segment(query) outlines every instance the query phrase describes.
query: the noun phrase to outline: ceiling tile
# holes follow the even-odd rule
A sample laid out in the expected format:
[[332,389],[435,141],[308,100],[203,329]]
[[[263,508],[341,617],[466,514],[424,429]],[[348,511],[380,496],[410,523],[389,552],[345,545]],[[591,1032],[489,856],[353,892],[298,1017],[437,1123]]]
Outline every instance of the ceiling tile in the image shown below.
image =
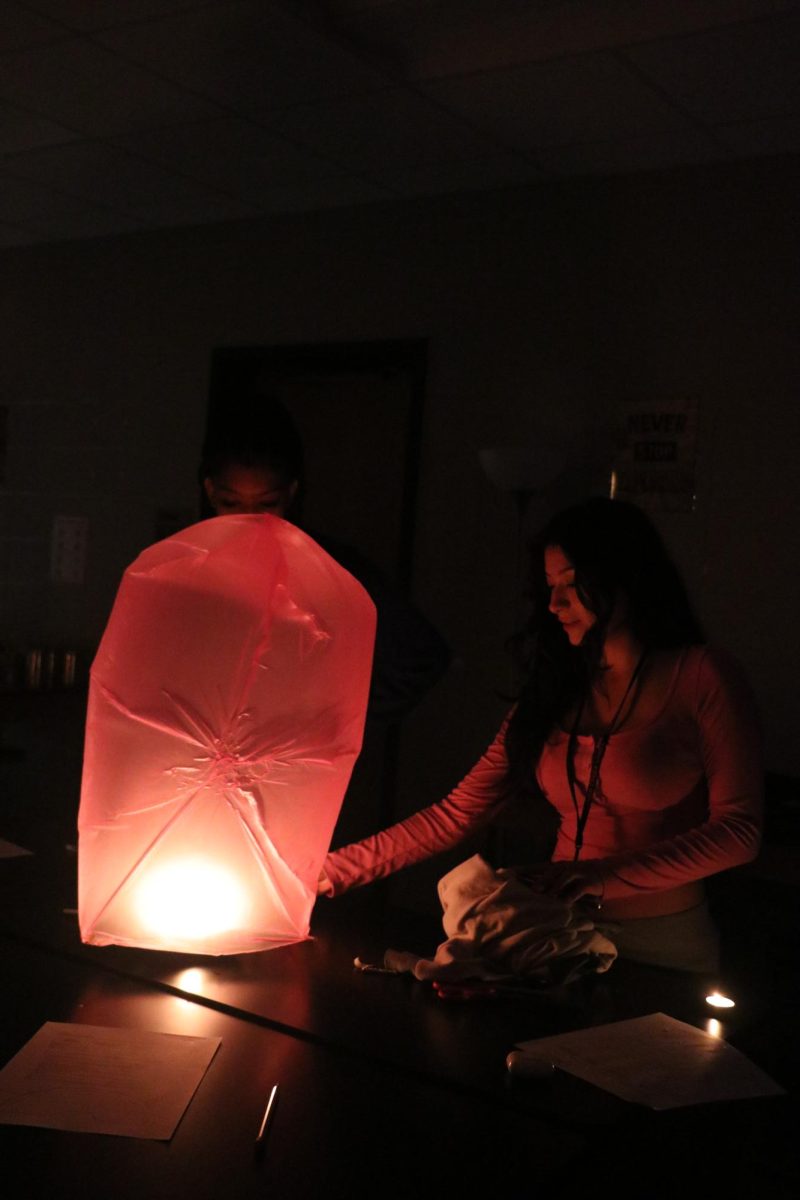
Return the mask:
[[46,119],[0,102],[0,154],[7,154],[38,146],[58,144],[74,140],[79,136],[75,132]]
[[341,173],[328,162],[323,163],[259,126],[242,119],[232,118],[212,122],[184,125],[115,139],[115,144],[157,164],[231,195],[236,195],[255,203],[259,202],[265,190],[282,185],[300,185],[309,178]]
[[2,174],[0,178],[0,221],[14,223],[56,216],[60,213],[79,211],[87,206],[85,199],[67,195],[37,182]]
[[797,8],[797,0],[692,0],[691,4],[668,0],[452,0],[391,0],[387,3],[356,0],[321,0],[321,7],[334,12],[337,24],[363,45],[393,60],[403,78],[416,80],[440,78],[500,69],[675,36],[754,18],[758,19]]
[[26,6],[21,6],[8,0],[0,0],[0,55],[59,40],[65,37],[65,30],[58,24],[48,20]]
[[542,180],[543,174],[539,166],[520,155],[500,154],[490,157],[471,159],[467,161],[422,163],[400,170],[388,170],[380,177],[401,194],[411,196],[467,191],[475,191],[522,185]]
[[151,226],[171,226],[200,225],[251,218],[260,214],[259,210],[236,197],[220,196],[199,191],[195,194],[180,198],[176,197],[160,196],[154,200],[137,204],[133,210],[134,215],[147,221]]
[[510,145],[531,149],[562,144],[599,141],[613,136],[622,139],[657,131],[687,127],[688,121],[673,107],[610,54],[597,54],[557,60],[421,85],[422,89],[456,112],[465,115]]
[[37,233],[36,241],[76,240],[119,235],[153,227],[151,222],[143,218],[110,210],[100,210],[85,206],[82,210],[64,211],[47,216],[33,218],[26,224],[26,228],[35,229]]
[[9,248],[15,246],[35,244],[42,240],[40,232],[38,231],[24,229],[16,226],[0,224],[0,248]]
[[392,199],[394,194],[385,187],[364,178],[343,176],[324,179],[311,179],[301,184],[276,186],[264,192],[259,201],[259,210],[265,214],[274,213],[312,211],[374,203]]
[[68,28],[80,31],[92,31],[137,21],[145,20],[197,7],[204,0],[27,0],[28,5]]
[[659,132],[638,138],[598,143],[589,143],[550,147],[541,150],[539,155],[546,175],[597,175],[668,169],[680,165],[728,160],[734,157],[731,151],[713,137],[701,130]]
[[800,16],[788,16],[762,22],[752,22],[698,34],[690,38],[673,38],[625,49],[624,55],[687,110],[710,125],[800,112]]
[[324,104],[299,106],[262,119],[285,137],[347,166],[352,170],[362,169],[367,173],[400,168],[416,163],[486,156],[497,149],[493,140],[475,130],[459,116],[454,116],[426,98],[402,89],[390,89],[368,95],[330,101]]
[[754,156],[766,154],[800,154],[800,114],[784,117],[780,117],[766,120],[716,126],[715,132],[725,143],[742,155]]
[[[541,178],[655,170],[691,163],[800,151],[800,0],[699,0],[689,7],[662,0],[642,5],[624,0],[213,0],[0,0],[0,246],[51,238],[100,236],[134,229],[238,219],[257,213],[310,210],[420,195],[522,184]],[[428,69],[438,77],[411,87],[408,78]]]
[[383,84],[382,75],[339,42],[324,37],[299,20],[291,20],[280,7],[252,1],[245,3],[234,3],[198,9],[154,22],[128,27],[96,35],[102,44],[159,74],[235,110],[246,113],[366,90]]
[[3,60],[0,76],[0,99],[51,119],[90,136],[101,136],[187,120],[218,115],[218,110],[202,99],[155,77],[150,73],[122,60],[102,47],[83,40],[71,40],[13,55]]
[[114,147],[98,143],[77,143],[69,145],[35,150],[8,159],[8,171],[16,177],[40,182],[61,190],[67,195],[84,197],[90,200],[131,212],[159,204],[192,203],[209,193],[202,185],[193,183]]

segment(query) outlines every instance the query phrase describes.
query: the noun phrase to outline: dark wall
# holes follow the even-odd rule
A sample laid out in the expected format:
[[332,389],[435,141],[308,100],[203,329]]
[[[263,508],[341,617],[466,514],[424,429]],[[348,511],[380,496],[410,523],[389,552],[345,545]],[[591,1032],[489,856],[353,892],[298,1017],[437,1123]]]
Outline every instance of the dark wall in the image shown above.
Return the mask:
[[[796,313],[798,176],[796,160],[778,160],[306,215],[275,220],[5,251],[0,258],[1,403],[9,406],[6,481],[0,495],[2,562],[0,596],[5,646],[56,641],[96,644],[123,567],[171,521],[191,520],[196,511],[195,472],[204,419],[210,357],[213,346],[425,338],[429,349],[415,561],[415,596],[455,649],[455,664],[403,730],[400,810],[432,800],[458,778],[493,735],[511,679],[502,644],[519,616],[516,512],[512,500],[485,479],[477,454],[488,445],[553,443],[566,447],[570,459],[563,482],[532,501],[527,520],[533,526],[557,503],[604,484],[611,464],[611,438],[623,397],[695,400],[700,414],[697,502],[694,511],[659,517],[713,636],[744,659],[764,711],[772,769],[800,773],[793,717],[798,644],[800,509]],[[56,514],[85,515],[90,522],[85,584],[55,584],[49,578],[51,529]]]

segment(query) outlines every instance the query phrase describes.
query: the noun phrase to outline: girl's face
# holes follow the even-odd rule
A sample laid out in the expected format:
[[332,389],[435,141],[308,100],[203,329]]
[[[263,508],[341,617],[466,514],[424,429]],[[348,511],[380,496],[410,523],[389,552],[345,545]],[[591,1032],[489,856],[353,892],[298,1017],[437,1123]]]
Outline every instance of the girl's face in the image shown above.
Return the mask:
[[576,592],[574,565],[559,546],[550,546],[545,549],[544,558],[544,566],[547,585],[550,591],[549,610],[559,621],[572,646],[577,646],[582,642],[587,632],[596,622],[596,615],[583,605]]

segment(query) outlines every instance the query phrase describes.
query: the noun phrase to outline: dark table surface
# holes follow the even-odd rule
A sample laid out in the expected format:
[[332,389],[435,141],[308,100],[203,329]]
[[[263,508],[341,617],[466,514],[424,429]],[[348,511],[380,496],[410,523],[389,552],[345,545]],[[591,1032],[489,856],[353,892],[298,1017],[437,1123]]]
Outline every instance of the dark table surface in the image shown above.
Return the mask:
[[[442,1187],[480,1186],[514,1196],[534,1196],[546,1184],[565,1196],[612,1185],[618,1194],[664,1197],[682,1194],[686,1172],[717,1194],[750,1196],[768,1186],[771,1196],[796,1195],[792,1045],[796,1046],[791,1003],[766,992],[760,980],[737,993],[738,1006],[725,1021],[725,1036],[791,1090],[783,1097],[650,1114],[561,1073],[546,1083],[509,1081],[505,1055],[520,1040],[659,1011],[703,1027],[708,1018],[706,979],[623,963],[567,989],[516,999],[481,999],[459,1004],[440,1001],[429,986],[405,977],[361,973],[352,967],[355,954],[376,960],[388,944],[431,951],[440,933],[434,922],[390,910],[368,891],[317,906],[311,940],[268,952],[213,958],[80,944],[75,909],[75,852],[51,844],[32,856],[0,862],[0,950],[4,977],[2,1061],[8,1060],[47,1019],[219,1036],[223,1044],[170,1143],[12,1127],[0,1127],[0,1155],[21,1172],[15,1196],[243,1196],[411,1196],[440,1194]],[[280,1082],[280,1104],[265,1156],[254,1159],[251,1142],[272,1083]]]
[[[53,1196],[142,1198],[186,1196],[197,1200],[268,1195],[285,1197],[395,1195],[425,1195],[461,1178],[466,1163],[476,1184],[504,1183],[509,1194],[533,1174],[551,1183],[585,1156],[590,1140],[578,1131],[533,1119],[529,1114],[440,1087],[281,1033],[109,973],[26,945],[0,941],[3,962],[13,962],[13,988],[21,1003],[5,1015],[1,1042],[4,1062],[48,1019],[222,1038],[222,1044],[170,1142],[0,1125],[0,1161],[4,1177],[3,1195],[17,1198]],[[279,1100],[263,1156],[254,1154],[254,1139],[272,1083],[279,1082]]]

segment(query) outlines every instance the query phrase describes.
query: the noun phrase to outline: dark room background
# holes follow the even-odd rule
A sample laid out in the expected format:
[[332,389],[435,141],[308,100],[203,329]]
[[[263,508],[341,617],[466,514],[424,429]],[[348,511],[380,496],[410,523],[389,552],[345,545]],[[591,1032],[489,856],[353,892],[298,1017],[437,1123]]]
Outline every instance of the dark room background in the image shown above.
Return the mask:
[[[621,405],[632,398],[656,404],[693,403],[698,413],[696,495],[693,510],[655,515],[685,573],[711,636],[741,658],[754,684],[764,719],[770,770],[800,775],[796,732],[800,519],[797,298],[799,180],[797,158],[775,158],[368,206],[187,229],[6,249],[0,253],[0,402],[6,411],[0,598],[4,647],[75,644],[90,658],[125,566],[170,524],[189,523],[198,515],[196,473],[206,413],[212,353],[218,347],[418,341],[428,346],[411,579],[414,598],[445,635],[455,655],[448,673],[408,719],[402,732],[398,813],[435,799],[456,781],[495,733],[512,679],[503,644],[519,615],[518,515],[513,497],[490,483],[478,457],[486,447],[556,445],[566,454],[563,476],[531,498],[524,521],[532,529],[561,501],[607,487]],[[84,582],[53,582],[50,567],[53,522],[59,514],[89,521]],[[392,465],[400,430],[389,420],[385,433],[386,462]],[[342,447],[341,488],[349,487],[346,448]]]

